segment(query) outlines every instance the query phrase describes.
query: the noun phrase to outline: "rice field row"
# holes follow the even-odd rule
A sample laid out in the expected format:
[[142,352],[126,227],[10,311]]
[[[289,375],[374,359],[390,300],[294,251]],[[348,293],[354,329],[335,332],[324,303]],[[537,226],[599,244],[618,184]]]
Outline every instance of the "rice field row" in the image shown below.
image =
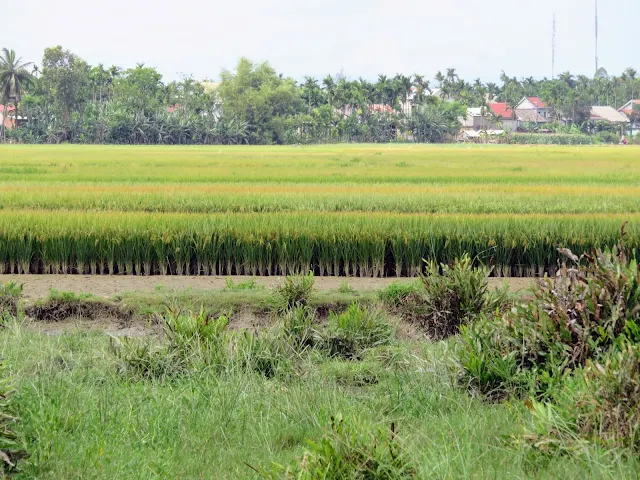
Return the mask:
[[627,243],[637,248],[640,228],[640,149],[632,147],[421,146],[417,145],[276,147],[135,147],[61,146],[0,146],[0,271],[9,273],[71,273],[149,275],[161,274],[222,275],[280,275],[312,270],[321,275],[415,276],[423,269],[423,259],[448,262],[465,253],[496,264],[496,276],[531,276],[553,271],[557,264],[557,246],[565,246],[580,251],[617,242],[621,225],[629,220]]
[[59,211],[55,216],[45,211],[0,211],[0,273],[67,273],[145,275],[163,274],[192,275],[284,275],[312,270],[321,275],[345,275],[369,277],[417,275],[424,267],[423,259],[447,263],[465,253],[496,266],[495,274],[499,276],[534,276],[554,271],[558,259],[557,246],[569,247],[578,254],[592,247],[617,243],[622,222],[630,220],[626,243],[635,250],[640,244],[640,215],[437,215],[381,213],[340,213],[210,214],[161,214],[130,212],[87,212]]
[[379,184],[296,184],[224,183],[200,185],[184,184],[135,184],[131,185],[95,184],[49,184],[45,189],[32,185],[0,184],[0,209],[20,209],[122,211],[207,213],[220,212],[389,212],[412,213],[510,213],[514,214],[537,213],[640,213],[640,186],[627,186],[623,187],[599,186],[431,185]]

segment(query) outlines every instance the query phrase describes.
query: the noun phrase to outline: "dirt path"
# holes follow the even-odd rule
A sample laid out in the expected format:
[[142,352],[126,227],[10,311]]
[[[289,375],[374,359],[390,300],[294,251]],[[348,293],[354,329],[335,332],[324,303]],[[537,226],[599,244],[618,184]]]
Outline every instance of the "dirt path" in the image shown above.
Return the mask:
[[[13,281],[24,284],[24,296],[31,299],[45,297],[50,289],[80,293],[91,293],[95,295],[107,297],[123,292],[140,291],[152,291],[159,285],[172,289],[218,290],[223,289],[227,278],[232,278],[234,282],[242,282],[252,277],[196,276],[158,276],[148,277],[126,276],[57,275],[0,275],[0,285],[8,281]],[[318,290],[329,290],[338,288],[343,281],[347,281],[352,288],[362,291],[380,289],[397,280],[396,278],[372,278],[316,277],[315,285]],[[532,279],[512,278],[510,279],[490,279],[492,285],[497,285],[508,280],[512,292],[531,286]],[[277,285],[283,277],[255,277],[258,283],[268,286]],[[412,279],[402,278],[400,282],[408,282]]]

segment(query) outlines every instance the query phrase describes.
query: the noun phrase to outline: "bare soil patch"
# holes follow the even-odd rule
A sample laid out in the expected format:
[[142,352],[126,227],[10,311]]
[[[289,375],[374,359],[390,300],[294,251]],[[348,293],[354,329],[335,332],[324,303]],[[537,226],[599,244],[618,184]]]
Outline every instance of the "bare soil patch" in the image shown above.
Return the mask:
[[[0,275],[0,283],[13,281],[24,284],[23,296],[28,299],[35,299],[45,297],[50,289],[79,293],[90,293],[97,296],[109,297],[119,293],[135,291],[153,291],[160,285],[170,289],[220,290],[224,288],[226,280],[230,278],[237,283],[244,281],[252,277],[235,276],[231,277],[221,276],[156,276],[146,277],[142,276],[62,275]],[[316,277],[314,286],[318,290],[335,290],[345,281],[353,288],[360,291],[375,290],[383,288],[396,281],[403,282],[411,282],[411,278],[404,278]],[[518,291],[532,286],[533,278],[492,278],[489,283],[496,286],[505,282],[509,283],[511,291]],[[258,284],[270,287],[277,285],[282,281],[282,277],[255,277]]]

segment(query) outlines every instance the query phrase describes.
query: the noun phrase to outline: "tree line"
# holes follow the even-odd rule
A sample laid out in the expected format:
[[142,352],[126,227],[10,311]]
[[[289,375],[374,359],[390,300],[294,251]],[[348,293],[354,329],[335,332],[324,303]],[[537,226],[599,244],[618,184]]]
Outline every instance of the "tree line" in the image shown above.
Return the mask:
[[0,55],[0,104],[17,125],[14,129],[2,128],[1,139],[29,143],[191,144],[285,144],[331,142],[386,142],[396,140],[400,131],[404,138],[422,142],[442,142],[455,138],[467,107],[482,106],[492,101],[506,102],[512,109],[525,96],[539,96],[552,108],[555,116],[578,130],[589,131],[589,113],[591,105],[608,105],[617,108],[640,95],[640,79],[630,67],[619,76],[611,76],[601,68],[593,78],[566,72],[553,79],[515,78],[502,72],[499,83],[463,80],[452,67],[430,80],[419,74],[387,76],[381,75],[374,81],[361,78],[353,81],[340,74],[319,79],[306,76],[300,83],[279,73],[267,63],[255,63],[245,58],[240,59],[235,69],[222,71],[218,82],[198,81],[189,76],[178,81],[165,82],[157,70],[142,63],[126,70],[116,66],[91,65],[73,53],[58,46],[45,49],[41,65],[22,61],[13,50],[3,49]]

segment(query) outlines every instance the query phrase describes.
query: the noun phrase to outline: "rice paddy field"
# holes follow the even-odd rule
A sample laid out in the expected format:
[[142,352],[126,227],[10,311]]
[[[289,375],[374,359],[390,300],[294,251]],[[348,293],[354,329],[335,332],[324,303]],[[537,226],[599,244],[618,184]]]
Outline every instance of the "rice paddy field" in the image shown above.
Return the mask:
[[447,263],[465,252],[495,266],[495,276],[539,276],[556,268],[558,245],[579,253],[592,247],[615,243],[626,221],[626,243],[635,248],[640,244],[640,148],[610,147],[355,145],[288,147],[202,147],[32,146],[0,145],[0,273],[53,273],[149,275],[281,275],[311,270],[320,275],[376,277],[415,276],[423,269],[424,259]]

